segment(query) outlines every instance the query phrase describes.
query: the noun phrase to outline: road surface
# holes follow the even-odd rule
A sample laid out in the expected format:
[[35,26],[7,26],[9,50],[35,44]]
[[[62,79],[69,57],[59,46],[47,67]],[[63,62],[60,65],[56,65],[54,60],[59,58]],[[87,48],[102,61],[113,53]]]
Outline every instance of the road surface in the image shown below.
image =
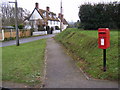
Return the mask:
[[[52,34],[51,35],[47,35],[35,37],[23,38],[19,40],[20,44],[23,43],[25,43],[37,40],[41,39],[46,38],[54,37],[56,35]],[[1,47],[9,46],[12,45],[16,45],[16,40],[12,40],[10,41],[6,41],[1,43],[0,46]]]

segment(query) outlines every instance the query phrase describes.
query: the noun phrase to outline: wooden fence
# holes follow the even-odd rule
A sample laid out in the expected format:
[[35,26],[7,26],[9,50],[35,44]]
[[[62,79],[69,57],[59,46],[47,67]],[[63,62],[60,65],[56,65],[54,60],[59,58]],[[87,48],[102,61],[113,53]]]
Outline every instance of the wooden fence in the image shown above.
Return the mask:
[[[10,38],[15,38],[16,36],[16,30],[10,29],[12,30],[2,30],[0,33],[0,40],[2,40]],[[29,30],[19,30],[19,37],[26,37],[31,36],[31,31]]]

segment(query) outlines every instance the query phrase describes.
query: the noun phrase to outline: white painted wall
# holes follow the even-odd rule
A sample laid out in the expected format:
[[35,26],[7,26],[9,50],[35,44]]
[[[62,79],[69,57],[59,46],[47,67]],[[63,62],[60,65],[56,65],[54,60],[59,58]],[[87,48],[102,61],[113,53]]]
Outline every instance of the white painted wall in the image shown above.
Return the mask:
[[68,25],[63,25],[63,27],[62,31],[66,29]]
[[48,20],[48,26],[55,28],[53,27],[58,26],[60,29],[60,22],[58,21],[52,21]]
[[35,10],[30,18],[30,20],[33,20],[42,19],[42,18],[36,9]]
[[39,31],[37,32],[33,32],[33,36],[38,35],[46,35],[47,33],[47,31]]
[[60,33],[60,30],[55,30],[54,29],[53,34]]
[[58,25],[60,29],[60,22],[58,22]]
[[34,31],[38,31],[38,27],[36,23],[37,23],[37,21],[33,21],[33,25]]

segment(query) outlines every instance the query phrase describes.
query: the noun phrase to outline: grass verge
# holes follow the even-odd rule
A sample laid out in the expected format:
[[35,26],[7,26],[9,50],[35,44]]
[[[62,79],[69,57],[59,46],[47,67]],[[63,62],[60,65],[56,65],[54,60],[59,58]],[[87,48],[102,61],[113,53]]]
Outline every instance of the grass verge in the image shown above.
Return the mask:
[[44,55],[46,44],[46,40],[44,39],[40,39],[42,40],[39,40],[27,43],[22,44],[19,46],[12,45],[14,46],[12,46],[2,47],[2,80],[5,81],[10,81],[20,83],[26,83],[30,85],[34,85],[40,83],[43,75],[44,63]]
[[103,67],[103,50],[98,48],[97,41],[97,31],[86,31],[70,28],[69,28],[56,36],[55,39],[63,44],[67,49],[76,61],[77,62],[76,64],[77,66],[82,68],[90,77],[93,77],[99,79],[116,80],[118,80],[118,31],[111,31],[111,44],[110,48],[107,49],[107,71],[105,72],[104,73],[102,69]]

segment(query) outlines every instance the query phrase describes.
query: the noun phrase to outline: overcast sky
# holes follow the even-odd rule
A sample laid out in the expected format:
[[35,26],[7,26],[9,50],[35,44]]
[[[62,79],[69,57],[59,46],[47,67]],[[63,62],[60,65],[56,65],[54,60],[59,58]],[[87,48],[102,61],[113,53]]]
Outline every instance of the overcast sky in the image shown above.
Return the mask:
[[[65,17],[67,21],[75,21],[79,20],[78,14],[79,10],[79,9],[78,7],[82,4],[90,2],[90,3],[94,3],[105,2],[105,3],[109,2],[120,1],[120,0],[62,0],[63,5],[63,9],[64,19]],[[50,7],[50,11],[51,11],[57,14],[60,12],[60,4],[61,0],[17,0],[18,2],[18,6],[24,8],[28,9],[31,13],[32,12],[35,6],[35,3],[38,2],[39,4],[39,8],[42,9],[46,9],[46,6],[49,6]],[[14,0],[1,0],[5,2],[6,1],[16,1]],[[14,4],[13,5],[14,7]]]

